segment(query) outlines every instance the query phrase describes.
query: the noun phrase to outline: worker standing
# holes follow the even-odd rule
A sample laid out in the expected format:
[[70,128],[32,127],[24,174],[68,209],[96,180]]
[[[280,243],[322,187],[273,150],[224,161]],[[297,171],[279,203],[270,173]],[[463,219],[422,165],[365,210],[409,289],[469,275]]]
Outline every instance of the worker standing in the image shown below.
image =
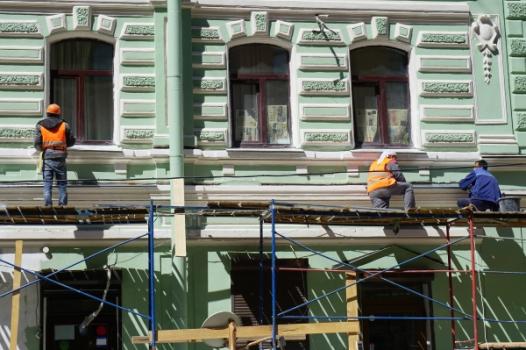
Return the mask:
[[457,201],[458,208],[462,208],[471,205],[475,206],[477,210],[483,211],[487,210],[498,211],[499,209],[498,201],[501,196],[500,188],[497,180],[488,170],[488,163],[482,159],[475,162],[474,168],[465,178],[460,181],[459,186],[462,190],[470,190],[469,198],[462,198]]
[[389,208],[390,199],[392,195],[403,195],[404,201],[404,206],[405,210],[411,209],[415,208],[415,200],[413,188],[411,184],[407,182],[398,165],[396,152],[388,150],[383,152],[379,158],[371,163],[369,168],[367,190],[374,208]]
[[52,206],[52,188],[53,178],[56,178],[59,191],[59,195],[58,206],[66,206],[68,201],[67,192],[67,171],[66,167],[67,147],[75,145],[75,138],[71,133],[69,125],[61,117],[61,109],[59,105],[53,103],[47,107],[46,116],[36,124],[36,129],[34,143],[35,148],[42,153],[43,164],[42,169],[44,185],[43,190],[44,202],[45,206]]

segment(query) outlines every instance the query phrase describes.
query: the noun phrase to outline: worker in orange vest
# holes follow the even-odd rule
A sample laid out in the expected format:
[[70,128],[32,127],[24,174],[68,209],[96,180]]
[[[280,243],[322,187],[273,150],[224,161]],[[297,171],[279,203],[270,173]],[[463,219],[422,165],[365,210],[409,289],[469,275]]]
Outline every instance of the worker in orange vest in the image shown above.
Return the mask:
[[59,191],[59,198],[58,202],[59,206],[66,206],[68,201],[67,194],[67,171],[66,166],[67,148],[75,144],[75,138],[71,133],[69,125],[61,117],[61,107],[53,103],[47,107],[47,115],[36,124],[36,129],[34,143],[35,148],[42,153],[43,164],[42,169],[44,185],[43,188],[44,202],[45,206],[52,206],[52,188],[53,178],[56,178]]
[[398,165],[396,152],[388,150],[383,152],[379,158],[371,163],[369,170],[367,183],[367,191],[371,200],[372,204],[374,208],[389,208],[390,199],[392,195],[403,195],[404,199],[404,206],[405,210],[411,209],[415,208],[415,199],[412,185],[407,182]]

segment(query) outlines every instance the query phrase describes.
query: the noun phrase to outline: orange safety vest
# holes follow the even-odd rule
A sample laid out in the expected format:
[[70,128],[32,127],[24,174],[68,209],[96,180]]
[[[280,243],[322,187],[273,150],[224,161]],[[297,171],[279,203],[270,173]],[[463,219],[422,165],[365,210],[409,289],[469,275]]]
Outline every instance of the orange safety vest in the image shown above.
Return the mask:
[[67,147],[66,140],[66,123],[62,122],[59,126],[53,129],[47,129],[41,125],[42,143],[42,150],[50,149],[61,150],[65,151]]
[[386,157],[379,165],[376,160],[372,162],[369,168],[367,183],[368,183],[367,190],[368,193],[378,189],[385,188],[389,187],[396,183],[396,180],[393,176],[391,172],[387,171],[387,164],[392,160]]

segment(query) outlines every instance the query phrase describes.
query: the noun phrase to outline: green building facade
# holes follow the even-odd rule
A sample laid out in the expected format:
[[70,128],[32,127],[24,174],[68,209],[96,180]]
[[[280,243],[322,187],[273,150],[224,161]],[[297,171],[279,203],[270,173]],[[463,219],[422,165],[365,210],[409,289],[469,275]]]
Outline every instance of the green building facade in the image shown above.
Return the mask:
[[[365,186],[369,164],[385,149],[395,149],[406,178],[413,184],[419,208],[452,208],[464,194],[457,186],[476,160],[486,158],[505,195],[522,197],[526,122],[526,40],[525,36],[526,2],[518,0],[441,1],[354,1],[198,0],[182,1],[181,17],[171,17],[169,9],[180,2],[144,0],[95,1],[23,1],[0,3],[0,201],[7,206],[39,206],[42,201],[36,154],[32,147],[34,127],[50,102],[59,102],[79,141],[69,152],[70,205],[80,207],[115,205],[129,206],[170,203],[170,136],[184,142],[185,206],[202,206],[209,202],[278,201],[303,206],[370,208]],[[400,315],[405,320],[362,319],[360,336],[349,339],[348,334],[318,335],[286,345],[295,348],[360,349],[452,349],[448,275],[426,271],[447,269],[447,250],[431,250],[445,243],[445,226],[402,227],[398,233],[385,226],[364,227],[290,224],[277,226],[278,233],[303,243],[302,247],[280,238],[278,246],[279,265],[295,271],[280,272],[278,283],[282,308],[298,305],[338,288],[342,290],[299,309],[296,315],[311,316],[311,323],[347,315],[348,306],[342,262],[377,271],[395,267],[386,277],[418,293],[377,280],[359,284],[357,302],[362,316]],[[187,258],[173,256],[174,224],[167,216],[156,219],[156,277],[159,329],[198,328],[207,317],[219,311],[235,311],[248,326],[258,320],[259,219],[255,218],[187,216],[186,220]],[[522,228],[499,229],[478,227],[476,262],[480,342],[523,342],[526,336],[522,272],[525,260]],[[143,349],[144,345],[132,345],[130,337],[147,333],[147,323],[134,314],[115,312],[106,307],[85,334],[77,326],[98,304],[72,299],[70,314],[59,312],[70,295],[45,284],[23,290],[18,349],[51,349],[96,348],[96,325],[110,327],[107,349]],[[57,270],[114,243],[144,234],[147,225],[69,226],[2,226],[0,258],[13,261],[13,240],[25,240],[22,265],[36,271]],[[106,285],[105,264],[113,269],[109,299],[141,313],[147,313],[146,244],[139,240],[60,275],[63,281],[101,293]],[[453,278],[456,341],[473,339],[471,312],[471,277],[460,271]],[[452,265],[457,271],[470,269],[470,251],[465,228],[454,228]],[[0,299],[1,348],[9,348],[10,297]],[[173,60],[183,68],[174,89],[167,81]],[[12,268],[1,266],[2,292],[10,289]],[[270,226],[264,225],[264,258],[268,262]],[[180,57],[169,50],[181,32]],[[181,118],[185,127],[169,131],[173,118]],[[394,197],[390,207],[402,208],[401,198]],[[183,103],[172,108],[179,89]],[[268,318],[268,294],[262,306]],[[172,20],[178,21],[175,33],[169,29]],[[189,344],[189,348],[206,348],[205,344]],[[316,256],[308,247],[331,258]],[[176,345],[160,345],[159,349],[172,349]],[[42,253],[44,245],[50,248],[51,255]],[[167,113],[181,108],[182,115]]]

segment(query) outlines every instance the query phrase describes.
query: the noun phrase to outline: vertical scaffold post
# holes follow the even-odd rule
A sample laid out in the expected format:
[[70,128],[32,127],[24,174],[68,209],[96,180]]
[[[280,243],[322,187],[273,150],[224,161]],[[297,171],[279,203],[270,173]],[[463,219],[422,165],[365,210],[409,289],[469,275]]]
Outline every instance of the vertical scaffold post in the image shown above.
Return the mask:
[[[258,289],[258,321],[259,325],[262,325],[264,321],[264,274],[263,237],[263,225],[264,221],[263,216],[260,216],[259,221],[259,260],[258,271],[259,277],[258,275],[259,280]],[[260,348],[262,348],[262,344],[260,342]]]
[[272,322],[272,332],[271,337],[272,345],[272,349],[276,350],[277,325],[276,296],[277,287],[276,270],[276,234],[275,230],[276,222],[276,211],[275,202],[276,201],[272,200],[270,210],[271,208],[271,229],[272,233],[271,240],[271,290],[272,298],[271,302]]
[[149,293],[148,297],[149,305],[149,328],[151,335],[150,350],[156,350],[156,337],[157,339],[156,331],[155,298],[155,279],[154,272],[155,274],[154,265],[154,209],[155,211],[154,205],[152,200],[149,207],[148,226],[148,266],[149,288]]
[[471,273],[471,282],[472,292],[471,290],[472,298],[472,308],[473,326],[474,350],[479,350],[478,324],[477,299],[477,279],[475,261],[475,255],[476,251],[474,230],[473,215],[470,213],[468,217],[470,244]]
[[452,253],[450,233],[450,225],[446,223],[446,233],[448,245],[447,248],[448,270],[448,281],[449,297],[449,301],[451,321],[451,331],[452,349],[454,349],[456,342],[456,323],[454,319],[455,315],[454,306],[453,278],[452,275]]

